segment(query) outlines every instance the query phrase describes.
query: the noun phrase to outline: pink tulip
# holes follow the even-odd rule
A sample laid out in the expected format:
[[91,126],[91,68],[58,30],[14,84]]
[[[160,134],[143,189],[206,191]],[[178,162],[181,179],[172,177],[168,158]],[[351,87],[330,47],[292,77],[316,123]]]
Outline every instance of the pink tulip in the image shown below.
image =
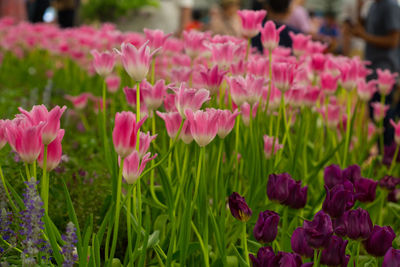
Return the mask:
[[70,101],[76,109],[80,110],[85,108],[87,104],[88,100],[91,96],[91,94],[89,93],[83,93],[77,96],[74,96],[66,95],[65,98],[66,99]]
[[241,60],[236,63],[232,63],[232,65],[230,67],[230,71],[232,75],[244,75],[244,74],[246,71],[246,65],[244,60]]
[[268,74],[269,70],[269,66],[268,62],[265,58],[261,57],[254,57],[250,59],[247,65],[247,70],[249,75],[250,74],[260,77],[266,77]]
[[175,104],[178,111],[181,115],[183,117],[185,117],[185,109],[189,109],[193,111],[200,109],[204,102],[210,100],[209,93],[209,91],[205,89],[198,89],[186,88],[185,84],[180,86],[180,87],[174,90],[175,94]]
[[[279,108],[281,99],[281,91],[276,88],[274,84],[272,84],[270,95],[268,110],[275,110]],[[268,95],[268,89],[265,89],[263,95],[263,104],[267,105],[266,104]]]
[[267,50],[271,51],[275,49],[279,44],[280,36],[281,31],[287,26],[283,25],[277,29],[275,23],[270,20],[266,22],[264,26],[261,30],[261,40],[263,47]]
[[161,118],[164,120],[166,129],[169,137],[173,140],[176,136],[179,130],[182,120],[182,118],[179,112],[174,112],[164,113],[157,111],[156,110],[156,114]]
[[165,110],[168,112],[177,112],[178,110],[176,108],[175,101],[176,95],[174,94],[169,94],[167,93],[163,102]]
[[396,73],[392,73],[388,70],[385,70],[377,69],[378,79],[379,91],[381,94],[388,95],[391,91],[393,87],[393,86],[396,82],[396,77],[399,75]]
[[26,118],[21,116],[16,118],[8,123],[7,122],[6,128],[6,132],[7,140],[10,145],[14,151],[18,153],[19,157],[26,163],[31,164],[37,159],[40,153],[43,146],[42,139],[42,132],[46,122],[41,122],[36,125],[32,125]]
[[372,109],[373,107],[373,112],[374,118],[376,121],[380,121],[383,120],[386,115],[387,110],[389,109],[389,105],[383,105],[379,102],[373,102],[372,104],[371,102]]
[[122,59],[122,63],[125,70],[131,78],[138,82],[142,81],[147,75],[149,70],[152,57],[155,52],[154,50],[151,54],[149,47],[146,42],[138,49],[133,45],[129,43],[123,43],[121,46],[121,51],[116,50],[120,55]]
[[250,104],[246,102],[241,105],[241,109],[242,119],[245,126],[249,126],[250,122],[250,109],[252,110],[251,114],[253,119],[256,117],[258,106],[259,104],[257,103],[251,108]]
[[[137,102],[136,87],[134,88],[124,87],[123,90],[126,97],[127,102],[131,107],[136,108]],[[147,107],[143,99],[143,93],[141,89],[140,92],[140,99],[141,107],[140,105],[141,111],[140,109],[141,114],[146,114],[147,112]]]
[[294,55],[298,57],[302,55],[307,51],[307,47],[310,40],[311,40],[311,36],[302,34],[301,33],[297,34],[292,33],[294,32],[289,32],[289,34],[292,40],[293,45],[292,43],[293,51]]
[[237,62],[244,58],[242,51],[243,51],[243,45],[237,44],[230,41],[222,43],[213,43],[205,45],[207,46],[207,47],[211,52],[212,57],[211,58],[213,63],[216,64],[225,69],[229,68],[229,66],[233,63]]
[[353,90],[356,86],[358,78],[357,74],[358,72],[358,65],[355,59],[350,59],[346,61],[348,62],[343,62],[339,65],[339,69],[341,73],[341,84],[343,88],[349,91]]
[[320,109],[320,112],[324,119],[327,123],[327,126],[334,129],[335,128],[337,127],[340,121],[341,116],[341,108],[337,105],[329,104],[323,108]]
[[190,56],[193,60],[195,58],[203,52],[204,52],[205,48],[205,41],[210,38],[210,33],[192,30],[190,31],[184,31],[183,34],[183,41],[184,47],[186,54]]
[[334,77],[340,76],[339,64],[338,58],[334,57],[331,55],[326,55],[327,59],[325,63],[325,71],[328,72]]
[[57,137],[60,126],[60,119],[66,108],[66,105],[61,108],[58,106],[54,107],[52,110],[48,111],[45,105],[37,105],[32,108],[33,109],[29,112],[25,110],[20,107],[19,110],[30,122],[33,125],[37,125],[42,122],[46,122],[45,123],[42,130],[42,141],[44,145],[48,145]]
[[227,82],[229,86],[232,100],[237,106],[241,106],[247,99],[247,94],[248,94],[246,86],[246,79],[241,76],[234,76],[232,77],[226,77]]
[[139,144],[139,153],[140,157],[143,157],[147,152],[149,148],[152,141],[156,139],[157,135],[158,134],[156,134],[152,136],[151,137],[150,132],[145,133],[141,132],[140,131]]
[[182,141],[186,144],[190,144],[193,140],[193,137],[190,130],[190,124],[189,120],[185,120],[184,124],[183,125],[182,130],[180,134],[180,137]]
[[306,52],[310,55],[320,53],[324,53],[327,47],[328,47],[327,44],[316,41],[311,41],[311,40],[307,42]]
[[283,62],[281,63],[276,63],[272,65],[272,80],[275,85],[280,91],[285,92],[290,89],[293,83],[294,79],[294,65],[289,63],[285,63]]
[[163,46],[163,51],[168,53],[169,54],[173,53],[171,54],[180,53],[183,49],[183,41],[177,38],[172,37],[167,39],[166,39]]
[[[265,156],[267,159],[271,158],[271,156],[276,154],[278,150],[282,149],[283,147],[283,145],[279,144],[279,142],[277,138],[271,137],[267,135],[264,135],[263,140],[264,138],[264,152]],[[274,141],[275,138],[275,145],[273,145]]]
[[193,74],[193,69],[189,67],[175,67],[170,70],[171,75],[171,81],[175,83],[188,83],[190,79],[192,72]]
[[223,71],[218,68],[218,65],[213,65],[215,66],[210,69],[205,68],[200,71],[201,84],[202,83],[203,84],[205,88],[209,90],[211,95],[213,95],[219,92],[219,89],[226,73],[227,73],[227,71]]
[[373,95],[377,90],[376,85],[377,85],[377,81],[376,80],[372,80],[368,82],[365,81],[367,80],[361,79],[357,81],[357,92],[359,97],[362,101],[367,102],[371,99]]
[[311,67],[314,72],[320,72],[324,70],[324,66],[326,61],[326,57],[325,55],[321,53],[316,53],[318,54],[313,54],[311,57]]
[[142,124],[143,124],[147,117],[145,117],[136,124],[136,116],[131,112],[122,111],[124,112],[117,112],[115,118],[115,125],[113,131],[112,138],[113,136],[113,142],[115,150],[120,157],[124,158],[131,154],[135,148],[137,140],[137,135],[140,128]]
[[161,79],[160,79],[153,86],[145,80],[143,80],[140,86],[141,88],[141,92],[143,96],[143,99],[146,105],[149,110],[155,110],[159,108],[163,103],[163,101],[165,97],[167,88],[170,86],[165,84],[165,80]]
[[218,136],[223,139],[224,138],[231,132],[235,124],[235,121],[236,117],[241,113],[236,109],[233,113],[229,110],[219,110],[218,130]]
[[368,125],[368,140],[372,140],[371,139],[375,134],[377,132],[375,124],[373,122],[369,122]]
[[94,59],[93,61],[93,65],[97,73],[102,76],[106,76],[111,73],[114,67],[116,59],[116,55],[107,51],[103,52],[99,52],[96,50],[92,50],[91,53]]
[[312,87],[305,92],[303,99],[304,105],[305,105],[309,107],[313,107],[315,105],[319,98],[321,91]]
[[243,37],[247,38],[251,38],[257,35],[260,31],[261,25],[263,20],[267,13],[265,10],[260,10],[256,11],[252,10],[238,10],[237,13],[241,19],[242,25],[242,33]]
[[2,120],[0,120],[0,150],[5,146],[7,142],[6,130],[6,126],[8,122],[9,121]]
[[121,81],[120,77],[117,75],[108,75],[105,81],[107,86],[107,88],[110,93],[114,93],[118,91]]
[[298,88],[300,89],[292,89],[287,91],[284,96],[287,103],[294,107],[299,107],[303,106],[304,100],[304,96],[306,92],[306,90],[302,88]]
[[248,102],[249,104],[253,105],[260,100],[263,93],[264,79],[263,77],[256,77],[252,75],[247,75],[245,79],[241,76],[227,77],[227,81],[230,87],[230,91],[232,99],[237,106],[241,106],[244,102]]
[[393,127],[395,131],[395,141],[397,145],[400,145],[400,121],[396,123],[391,119],[390,118],[390,123]]
[[167,34],[166,34],[161,30],[155,29],[157,30],[146,29],[146,28],[143,30],[145,34],[148,41],[149,41],[149,45],[150,47],[153,51],[162,47],[167,39],[168,38],[172,35],[171,33]]
[[146,154],[141,158],[138,151],[134,150],[133,152],[124,159],[123,169],[123,173],[122,173],[124,178],[128,184],[132,184],[135,183],[142,173],[145,168],[147,163],[157,157],[157,153],[152,157],[150,157],[151,153],[149,152]]
[[[46,170],[49,172],[56,168],[59,164],[61,160],[62,154],[62,145],[61,143],[65,133],[64,129],[60,129],[58,132],[56,139],[55,139],[48,145],[47,152]],[[40,167],[43,168],[44,152],[44,147],[42,147],[40,154],[38,158],[38,162]]]
[[325,72],[321,74],[320,78],[321,88],[325,94],[332,95],[336,92],[337,88],[337,84],[339,79],[339,76],[337,76],[331,75],[333,74],[329,72]]
[[216,109],[212,109],[200,110],[194,112],[190,109],[186,109],[185,112],[187,119],[189,120],[191,133],[194,139],[199,146],[203,147],[209,144],[215,137],[218,131],[219,126],[218,128],[219,113]]

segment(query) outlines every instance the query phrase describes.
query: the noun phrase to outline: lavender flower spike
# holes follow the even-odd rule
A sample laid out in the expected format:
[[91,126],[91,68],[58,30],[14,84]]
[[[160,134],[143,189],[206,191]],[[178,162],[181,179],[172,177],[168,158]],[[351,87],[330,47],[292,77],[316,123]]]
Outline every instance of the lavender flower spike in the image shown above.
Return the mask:
[[64,257],[63,267],[70,267],[74,266],[74,264],[78,259],[75,249],[78,240],[77,239],[76,230],[75,226],[72,222],[68,222],[66,230],[66,234],[62,236],[62,238],[65,242],[64,246],[62,248],[62,253]]

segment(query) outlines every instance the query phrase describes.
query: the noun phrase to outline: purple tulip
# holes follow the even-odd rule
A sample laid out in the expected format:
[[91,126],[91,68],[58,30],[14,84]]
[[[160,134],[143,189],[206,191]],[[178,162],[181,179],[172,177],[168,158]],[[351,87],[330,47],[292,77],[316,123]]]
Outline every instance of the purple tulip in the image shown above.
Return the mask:
[[324,213],[323,211],[319,211],[314,217],[312,221],[304,220],[303,226],[305,233],[306,240],[309,246],[318,249],[326,246],[333,233],[333,229],[331,220],[328,214]]
[[308,263],[304,263],[300,266],[303,267],[312,267],[313,266],[313,262],[306,262]]
[[400,178],[396,178],[392,176],[386,175],[378,182],[379,186],[391,191],[395,189],[396,185],[400,184]]
[[362,202],[371,202],[375,200],[376,192],[377,182],[373,180],[364,178],[360,178],[355,180],[354,185],[356,193],[357,200],[358,200]]
[[288,187],[289,189],[289,193],[288,198],[282,203],[294,209],[299,209],[303,208],[306,204],[307,198],[307,186],[301,188],[301,183],[302,182],[291,179],[290,178]]
[[280,174],[270,174],[269,177],[267,185],[267,195],[270,200],[275,200],[281,203],[283,203],[288,199],[289,195],[289,184],[292,179],[288,173],[284,173]]
[[324,264],[330,266],[336,266],[340,265],[343,266],[347,266],[348,257],[346,260],[346,256],[345,253],[348,242],[347,240],[345,241],[341,238],[337,236],[332,236],[332,237],[329,241],[327,247],[323,250],[322,251],[321,260],[321,264]]
[[351,165],[344,169],[342,173],[344,179],[348,180],[353,183],[354,183],[354,181],[360,178],[361,178],[361,171],[360,166],[356,165]]
[[397,203],[398,202],[400,201],[400,189],[397,188],[395,189],[388,194],[388,201]]
[[253,267],[270,267],[274,266],[272,264],[275,257],[275,254],[272,248],[270,246],[268,247],[262,247],[258,250],[256,258],[254,255],[250,254],[249,255],[250,260],[252,261]]
[[232,215],[237,219],[243,222],[247,222],[250,218],[252,214],[252,211],[248,206],[244,198],[234,191],[229,197],[229,207]]
[[325,185],[326,193],[326,197],[323,204],[323,210],[327,213],[333,218],[339,218],[346,211],[352,208],[355,202],[354,191],[353,186],[354,185],[347,181],[342,184],[338,184],[334,186],[334,187],[330,189]]
[[324,180],[325,184],[329,189],[333,188],[336,184],[342,184],[345,180],[341,169],[338,165],[332,164],[334,165],[327,166],[324,170]]
[[347,236],[351,239],[355,240],[359,240],[359,239],[363,240],[367,239],[370,235],[373,228],[372,222],[370,218],[369,213],[365,210],[359,208],[355,210],[350,210],[344,213],[341,218],[337,219],[334,223],[335,229],[335,233],[340,236]]
[[310,247],[306,241],[305,232],[304,228],[300,227],[298,227],[293,233],[291,239],[291,246],[293,251],[298,254],[305,257],[310,258],[313,256],[314,252],[313,248]]
[[280,217],[277,213],[272,211],[267,210],[263,212],[260,212],[258,219],[253,230],[253,233],[256,240],[262,243],[269,243],[273,241],[276,237],[278,232],[278,226]]
[[400,266],[400,250],[392,248],[389,248],[384,257],[382,267],[396,267]]
[[302,263],[301,257],[298,255],[293,253],[283,252],[278,252],[274,259],[273,264],[272,266],[289,267],[301,267]]
[[379,257],[384,256],[388,249],[392,247],[392,243],[396,236],[393,230],[390,226],[381,227],[377,225],[375,225],[371,233],[370,237],[366,240],[364,241],[364,245],[367,252],[372,255]]

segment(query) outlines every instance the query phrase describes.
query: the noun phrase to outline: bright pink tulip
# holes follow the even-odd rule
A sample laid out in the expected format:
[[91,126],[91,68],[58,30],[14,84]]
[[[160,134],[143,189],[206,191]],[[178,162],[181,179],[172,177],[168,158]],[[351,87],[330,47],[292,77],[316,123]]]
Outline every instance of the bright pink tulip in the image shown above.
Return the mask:
[[362,101],[367,102],[372,98],[373,94],[377,91],[377,86],[376,88],[377,82],[376,80],[372,80],[368,82],[365,81],[367,80],[361,79],[357,81],[357,92],[359,97]]
[[193,74],[193,69],[189,67],[173,67],[170,72],[171,74],[171,81],[175,83],[188,83],[190,79],[192,72]]
[[247,65],[247,70],[249,75],[250,74],[261,77],[265,77],[268,75],[268,71],[269,65],[267,60],[263,57],[252,57],[249,61]]
[[175,104],[178,111],[181,115],[183,117],[185,117],[185,109],[189,109],[193,111],[200,109],[204,102],[208,101],[210,99],[209,94],[210,94],[208,90],[204,89],[200,89],[186,88],[185,84],[180,86],[180,87],[174,90],[176,95],[175,100]]
[[246,86],[246,82],[245,78],[241,76],[237,76],[229,77],[227,75],[226,79],[228,83],[232,100],[237,106],[241,106],[247,99],[247,94],[248,94]]
[[390,123],[393,127],[395,131],[395,141],[397,145],[400,145],[400,121],[396,123],[391,119],[390,118]]
[[327,47],[327,44],[322,43],[317,41],[312,41],[310,40],[307,44],[306,52],[310,55],[320,53],[324,53]]
[[[249,126],[250,122],[250,109],[251,107],[249,103],[246,102],[242,104],[241,107],[242,120],[245,126]],[[256,103],[252,108],[251,110],[253,111],[251,113],[253,120],[256,116],[259,103]]]
[[[267,159],[271,158],[271,156],[276,154],[278,150],[282,149],[283,147],[283,145],[279,144],[279,142],[277,138],[271,137],[267,135],[264,135],[263,140],[264,138],[264,152],[265,156]],[[273,145],[274,141],[275,138],[275,145]]]
[[121,46],[121,51],[116,50],[118,54],[120,54],[122,61],[123,66],[128,75],[132,78],[137,82],[142,81],[147,75],[149,70],[152,57],[155,52],[154,50],[151,54],[149,47],[146,42],[138,49],[133,45],[129,43],[123,43]]
[[232,65],[230,67],[230,71],[232,75],[244,75],[244,74],[246,71],[246,65],[244,60],[241,60],[236,63],[232,63]]
[[392,73],[388,70],[385,70],[377,69],[378,79],[379,91],[381,94],[388,95],[391,91],[393,87],[393,86],[396,82],[396,77],[399,75],[396,73]]
[[303,106],[304,100],[304,96],[306,92],[307,91],[303,88],[296,89],[298,88],[294,89],[292,89],[287,91],[284,96],[287,103],[294,107],[299,107]]
[[153,51],[162,47],[167,39],[169,37],[173,34],[170,34],[172,33],[166,34],[161,30],[155,29],[157,30],[146,29],[146,28],[143,30],[145,34],[148,41],[149,41],[149,45],[150,47]]
[[[126,99],[128,103],[131,107],[136,108],[137,103],[136,88],[136,87],[134,88],[124,87],[123,90],[126,97]],[[141,111],[140,109],[141,114],[147,114],[147,107],[143,99],[143,93],[141,89],[140,91],[140,99],[141,107],[140,105]]]
[[371,102],[372,109],[373,107],[373,112],[374,118],[376,121],[380,121],[383,120],[386,115],[387,110],[389,109],[389,105],[383,105],[379,102],[373,102],[372,104]]
[[[65,132],[64,129],[60,129],[56,138],[48,145],[47,152],[46,170],[49,172],[56,168],[59,164],[61,160],[62,154],[62,140],[64,136]],[[40,154],[38,158],[38,162],[40,167],[43,168],[44,152],[44,147],[42,147]]]
[[41,122],[36,125],[31,124],[25,117],[18,117],[6,124],[6,129],[7,141],[15,152],[17,152],[20,157],[25,163],[32,164],[38,157],[40,153],[43,146],[42,139],[42,132],[46,122]]
[[250,10],[238,10],[237,13],[241,19],[242,25],[242,33],[243,37],[247,38],[251,38],[255,36],[260,32],[261,24],[267,13],[265,10],[256,10],[258,11]]
[[355,59],[351,59],[346,62],[341,62],[340,66],[339,67],[341,74],[341,84],[343,88],[349,91],[353,90],[356,87],[358,78],[358,65]]
[[175,106],[175,101],[176,95],[174,94],[169,94],[167,93],[163,102],[164,102],[164,107],[167,112],[177,112],[176,105]]
[[221,84],[227,71],[220,70],[216,64],[215,66],[210,69],[204,68],[204,69],[200,71],[201,82],[205,88],[209,90],[211,95],[213,95],[220,91],[219,90]]
[[2,120],[0,120],[0,150],[5,146],[7,142],[6,130],[6,126],[8,122],[9,121]]
[[305,106],[311,107],[315,106],[316,103],[319,98],[321,91],[317,89],[310,87],[305,93],[303,97],[303,101]]
[[145,80],[143,80],[140,86],[141,86],[141,90],[140,92],[142,93],[143,99],[146,105],[149,110],[155,110],[159,108],[163,103],[163,101],[166,95],[166,91],[168,87],[170,86],[165,84],[165,80],[161,79],[156,82],[154,86],[153,86]]
[[232,63],[237,62],[244,58],[242,51],[242,45],[234,43],[230,41],[223,43],[211,43],[206,45],[207,47],[211,52],[212,57],[212,61],[214,64],[218,64],[221,68],[227,69]]
[[331,74],[333,73],[327,72],[325,72],[321,74],[320,78],[321,88],[323,92],[329,95],[333,95],[336,92],[339,78],[339,76],[335,76]]
[[152,136],[151,137],[150,132],[144,133],[145,132],[140,132],[139,143],[139,153],[140,157],[143,157],[147,152],[149,148],[152,141],[156,139],[157,135],[158,134],[156,134]]
[[229,110],[219,110],[218,131],[218,136],[223,139],[224,138],[231,132],[235,124],[235,121],[236,117],[241,113],[236,109],[233,113]]
[[145,117],[136,124],[136,116],[131,112],[122,111],[124,112],[117,112],[115,118],[115,125],[113,131],[113,141],[115,150],[120,157],[124,158],[131,154],[135,148],[137,140],[137,135],[140,128],[142,124],[143,124],[147,117]]
[[102,76],[106,76],[110,74],[112,71],[114,67],[116,59],[116,55],[107,51],[103,52],[99,52],[96,50],[92,50],[91,53],[94,59],[93,61],[93,65],[97,73]]
[[66,95],[65,98],[66,99],[70,101],[76,109],[80,110],[85,108],[87,104],[88,100],[91,96],[91,94],[89,93],[83,93],[77,96]]
[[277,29],[275,24],[272,20],[268,20],[265,24],[263,28],[261,30],[261,40],[263,47],[267,50],[271,51],[275,49],[279,44],[280,36],[281,31],[287,26],[283,25]]
[[206,32],[201,32],[193,30],[189,31],[184,31],[183,34],[183,41],[184,47],[186,54],[190,56],[193,60],[195,58],[203,52],[204,52],[205,48],[205,41],[210,38],[210,33]]
[[199,146],[203,147],[209,144],[215,137],[218,131],[219,126],[218,128],[219,113],[216,109],[212,109],[200,110],[194,112],[190,109],[186,109],[185,113],[188,120],[189,120],[191,133],[194,139]]
[[164,113],[157,111],[156,110],[156,114],[161,118],[164,120],[166,129],[169,137],[173,140],[176,136],[179,130],[182,120],[182,118],[179,112],[174,112]]
[[327,126],[334,129],[335,128],[337,127],[340,121],[341,116],[341,110],[339,106],[337,105],[328,104],[328,105],[323,108],[320,109],[320,112],[324,119],[327,123]]
[[163,48],[163,51],[168,53],[169,54],[173,54],[180,53],[183,49],[183,41],[177,38],[172,37],[165,40],[162,50]]
[[30,112],[27,111],[19,107],[19,111],[29,120],[32,125],[37,125],[42,122],[45,123],[42,130],[42,141],[44,145],[48,145],[57,137],[60,126],[60,119],[66,108],[66,105],[61,108],[58,106],[54,107],[52,110],[48,111],[45,105],[35,105]]
[[247,75],[245,79],[243,76],[226,77],[227,81],[230,87],[230,91],[232,99],[237,106],[241,106],[244,102],[248,102],[251,105],[253,105],[260,100],[263,93],[264,79],[263,77],[256,77],[252,75]]
[[149,152],[146,154],[141,158],[138,151],[134,150],[133,152],[124,159],[123,170],[123,176],[127,183],[131,184],[135,183],[142,173],[145,168],[147,163],[157,157],[157,153],[152,157],[150,157],[151,153]]
[[108,75],[105,81],[107,86],[107,88],[110,93],[114,93],[118,91],[120,84],[121,80],[119,76],[117,75]]
[[318,54],[313,54],[311,57],[311,67],[314,72],[320,72],[324,70],[324,66],[326,61],[326,57],[325,55],[321,53],[316,53]]
[[307,51],[307,47],[310,40],[311,40],[311,36],[302,34],[301,33],[297,34],[292,33],[294,32],[289,32],[289,34],[292,40],[293,45],[292,43],[293,51],[294,55],[298,57],[302,55]]
[[373,122],[369,122],[368,125],[368,140],[372,140],[371,139],[375,134],[377,132],[375,124]]
[[290,89],[293,83],[294,79],[294,65],[289,63],[285,63],[284,62],[280,63],[276,63],[272,65],[272,81],[273,81],[275,85],[280,91],[285,92]]
[[193,137],[190,130],[190,124],[189,120],[185,120],[185,121],[182,128],[180,135],[181,140],[186,144],[190,144],[193,140]]

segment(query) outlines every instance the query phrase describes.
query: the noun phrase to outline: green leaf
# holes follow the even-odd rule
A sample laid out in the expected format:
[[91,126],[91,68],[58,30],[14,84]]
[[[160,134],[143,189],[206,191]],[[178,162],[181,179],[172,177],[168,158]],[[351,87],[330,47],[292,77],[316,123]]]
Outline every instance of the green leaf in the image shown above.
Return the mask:
[[53,251],[53,255],[58,265],[61,266],[63,262],[63,258],[60,252],[58,243],[57,242],[56,237],[53,231],[48,215],[44,215],[43,219],[44,217],[45,228],[48,240],[51,246]]

